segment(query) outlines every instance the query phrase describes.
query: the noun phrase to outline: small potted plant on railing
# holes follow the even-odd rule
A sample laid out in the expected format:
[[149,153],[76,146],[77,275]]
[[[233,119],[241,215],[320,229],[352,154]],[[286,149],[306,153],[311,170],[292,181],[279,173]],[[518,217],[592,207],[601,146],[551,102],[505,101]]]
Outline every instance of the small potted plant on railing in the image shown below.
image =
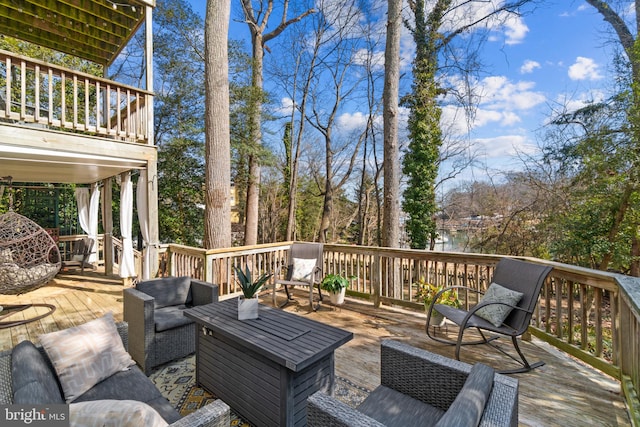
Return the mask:
[[[413,283],[417,286],[417,300],[423,302],[426,311],[428,310],[437,294],[446,287],[442,285],[435,285],[426,281],[424,278],[420,278],[417,282]],[[451,306],[457,308],[461,308],[461,303],[456,289],[451,289],[442,293],[438,298],[437,303]],[[428,326],[441,326],[444,324],[445,320],[444,316],[433,309]]]
[[329,294],[331,303],[338,305],[344,303],[344,298],[347,286],[348,288],[350,280],[354,278],[353,276],[347,277],[342,276],[338,274],[327,274],[323,279],[320,284],[321,289],[327,291]]
[[236,277],[241,289],[243,295],[238,297],[238,320],[258,319],[258,293],[265,284],[271,278],[272,274],[264,273],[255,280],[252,280],[252,273],[247,265],[244,272],[241,268],[235,267]]

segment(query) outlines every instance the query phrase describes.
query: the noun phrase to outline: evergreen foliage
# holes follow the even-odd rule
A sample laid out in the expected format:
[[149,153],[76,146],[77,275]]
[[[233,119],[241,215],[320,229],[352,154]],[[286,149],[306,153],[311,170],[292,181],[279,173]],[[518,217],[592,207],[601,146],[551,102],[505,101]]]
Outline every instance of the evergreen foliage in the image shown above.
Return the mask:
[[415,27],[412,32],[416,47],[416,57],[414,61],[412,93],[405,98],[405,103],[410,109],[408,127],[410,143],[403,161],[403,172],[407,177],[408,183],[404,192],[403,209],[408,217],[405,224],[406,231],[409,237],[411,248],[417,249],[432,248],[436,235],[435,215],[437,208],[435,197],[435,183],[438,173],[439,161],[439,151],[442,141],[440,122],[441,110],[437,103],[437,97],[441,92],[436,82],[438,29],[441,23],[443,9],[435,8],[428,17],[424,15],[425,6],[423,0],[417,0],[413,8],[415,19]]

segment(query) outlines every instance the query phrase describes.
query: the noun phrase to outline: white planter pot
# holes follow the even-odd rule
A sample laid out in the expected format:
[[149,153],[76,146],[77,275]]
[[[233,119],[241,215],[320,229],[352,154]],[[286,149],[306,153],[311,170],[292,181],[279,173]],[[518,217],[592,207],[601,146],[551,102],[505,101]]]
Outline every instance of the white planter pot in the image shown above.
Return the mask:
[[429,320],[429,326],[438,327],[440,327],[444,325],[446,318],[440,313],[434,310],[433,310],[431,314],[431,316]]
[[342,288],[340,292],[330,292],[329,294],[330,298],[330,302],[333,304],[339,305],[344,303],[344,299],[346,291],[346,288]]
[[257,295],[253,298],[246,299],[242,296],[238,297],[238,320],[244,320],[257,319],[258,317],[259,301]]

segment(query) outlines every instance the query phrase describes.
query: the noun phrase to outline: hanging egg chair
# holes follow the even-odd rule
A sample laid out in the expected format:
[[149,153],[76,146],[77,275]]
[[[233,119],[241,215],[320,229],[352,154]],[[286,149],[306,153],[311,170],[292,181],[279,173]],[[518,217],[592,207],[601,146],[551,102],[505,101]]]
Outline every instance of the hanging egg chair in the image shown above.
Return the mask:
[[58,247],[56,243],[47,231],[31,220],[11,210],[8,212],[0,215],[0,294],[20,294],[42,286],[54,278],[61,268],[61,259]]

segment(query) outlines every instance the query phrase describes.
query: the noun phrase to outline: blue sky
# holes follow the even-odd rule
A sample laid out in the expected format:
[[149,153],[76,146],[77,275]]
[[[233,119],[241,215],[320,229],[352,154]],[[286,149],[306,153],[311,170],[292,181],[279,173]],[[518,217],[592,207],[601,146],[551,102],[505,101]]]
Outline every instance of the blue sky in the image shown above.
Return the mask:
[[[538,152],[538,134],[553,110],[565,104],[574,109],[589,100],[598,100],[610,94],[613,73],[611,60],[615,45],[608,26],[592,6],[581,0],[556,1],[543,2],[532,14],[512,19],[505,25],[496,26],[484,48],[482,60],[486,67],[477,84],[482,97],[469,132],[465,121],[460,119],[461,113],[445,106],[443,120],[453,122],[459,136],[471,141],[471,145],[480,155],[479,159],[491,169],[504,171],[522,168],[522,161],[518,159],[518,152],[530,155]],[[249,33],[245,25],[232,21],[230,38],[247,38]],[[409,66],[412,53],[410,38],[407,33],[403,45],[404,62]],[[463,179],[484,179],[486,173],[479,168],[464,174]],[[190,0],[195,10],[204,16],[206,0]],[[345,113],[351,124],[359,115],[358,110]],[[234,0],[232,9],[237,8],[238,2]]]

